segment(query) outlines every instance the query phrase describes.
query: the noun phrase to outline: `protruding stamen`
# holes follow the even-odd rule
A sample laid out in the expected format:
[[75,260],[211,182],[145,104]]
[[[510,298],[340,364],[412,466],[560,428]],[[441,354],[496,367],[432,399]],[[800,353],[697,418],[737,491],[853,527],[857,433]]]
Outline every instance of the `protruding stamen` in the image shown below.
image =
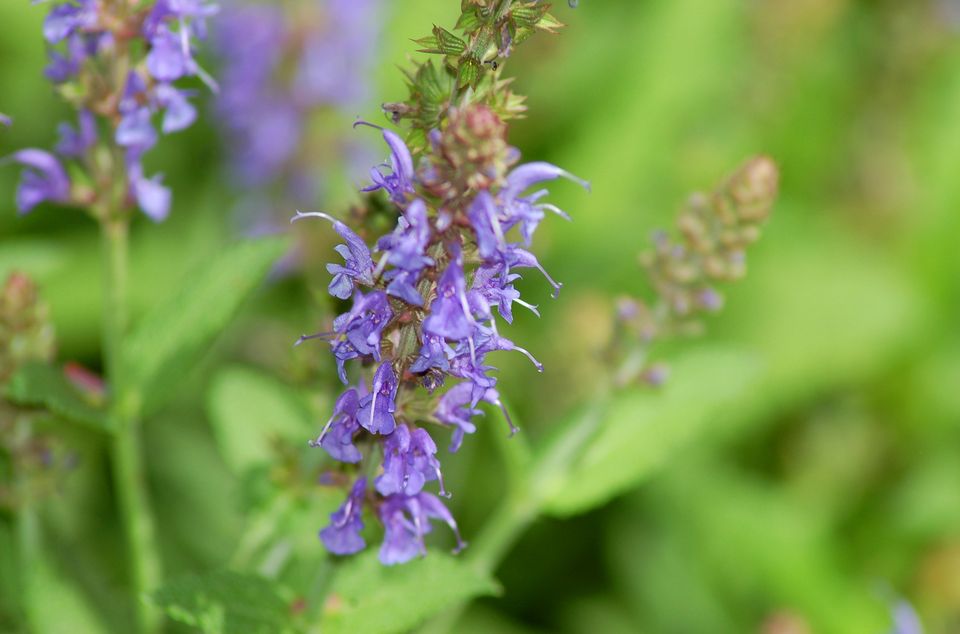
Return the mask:
[[518,432],[520,431],[518,427],[513,423],[512,419],[509,414],[502,402],[499,399],[493,403],[493,404],[499,407],[503,413],[504,417],[508,424],[510,429],[510,437],[514,436]]
[[382,131],[384,129],[383,127],[361,119],[359,119],[353,123],[352,126],[354,129],[359,126],[365,126],[380,130]]
[[293,345],[295,347],[297,347],[306,341],[316,339],[323,339],[332,337],[336,333],[330,332],[315,333],[317,334],[308,335],[304,334],[299,337]]
[[316,217],[324,219],[336,224],[338,220],[328,214],[321,212],[304,212],[297,210],[295,216],[291,218],[291,223],[295,222],[302,219],[310,217]]
[[530,304],[518,298],[513,300],[516,303],[526,308],[532,312],[538,317],[541,316],[538,310],[538,306]]
[[538,371],[542,373],[544,370],[543,364],[538,361],[529,351],[524,348],[518,346],[514,346],[513,349],[519,352],[528,358],[534,365]]
[[554,205],[549,203],[540,203],[538,207],[552,212],[553,213],[568,221],[572,221],[571,216],[561,209]]
[[552,296],[555,300],[559,295],[560,291],[563,286],[563,284],[555,281],[547,272],[544,268],[539,262],[540,261],[535,261],[535,265],[537,269],[541,272],[550,284],[554,289]]
[[387,264],[388,259],[390,254],[385,252],[381,257],[374,271],[373,276],[374,279],[379,278],[383,272]]
[[317,447],[321,446],[322,441],[327,433],[332,424],[338,415],[335,415],[331,417],[325,425],[320,434],[315,440],[308,441],[309,447]]

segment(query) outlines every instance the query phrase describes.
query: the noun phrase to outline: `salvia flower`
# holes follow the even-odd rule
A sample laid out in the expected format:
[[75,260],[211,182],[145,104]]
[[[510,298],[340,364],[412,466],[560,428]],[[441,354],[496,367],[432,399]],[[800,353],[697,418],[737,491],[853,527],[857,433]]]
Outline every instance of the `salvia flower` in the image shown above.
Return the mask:
[[[206,19],[217,13],[216,5],[205,0],[157,0],[152,3],[128,3],[81,0],[53,4],[43,24],[43,35],[50,48],[46,75],[78,111],[78,127],[63,123],[54,155],[27,149],[11,157],[26,167],[17,195],[18,212],[26,213],[43,201],[87,207],[98,218],[123,216],[135,206],[156,222],[165,219],[170,210],[171,193],[158,176],[145,176],[141,161],[145,153],[155,146],[161,136],[188,128],[196,119],[196,109],[190,102],[190,93],[174,85],[181,78],[196,76],[214,88],[213,81],[194,59],[194,42],[206,36]],[[95,146],[112,144],[123,150],[124,161],[92,160]],[[101,186],[105,182],[125,182],[126,194],[117,198],[114,188]],[[80,182],[72,183],[62,162],[73,161],[79,169],[70,171]],[[141,51],[136,57],[128,51]]]
[[[353,296],[352,308],[334,319],[332,332],[302,337],[328,339],[344,385],[356,373],[358,385],[371,385],[364,396],[349,386],[339,399],[319,438],[311,442],[342,462],[360,465],[359,473],[375,474],[363,500],[385,528],[379,559],[387,566],[426,554],[425,538],[436,519],[450,527],[460,548],[464,547],[452,515],[431,489],[447,497],[434,433],[450,433],[449,450],[457,452],[467,435],[475,432],[481,402],[504,409],[497,388],[496,367],[488,360],[501,351],[515,351],[529,358],[539,372],[543,368],[531,353],[500,334],[497,321],[512,322],[514,303],[538,313],[536,307],[523,301],[514,285],[524,267],[546,272],[528,247],[546,210],[563,214],[545,202],[545,189],[526,196],[527,189],[562,177],[588,188],[587,183],[548,163],[516,164],[520,154],[505,143],[506,125],[486,106],[468,104],[450,111],[446,124],[430,132],[431,144],[415,164],[411,150],[396,132],[380,129],[390,157],[371,172],[371,184],[363,191],[378,192],[397,212],[396,228],[378,239],[373,255],[355,232],[325,213],[298,213],[295,218],[316,217],[331,222],[345,243],[336,249],[346,262],[327,266],[333,277],[329,292],[340,299]],[[358,497],[356,486],[326,532],[324,542],[333,553],[354,552],[331,539],[342,534],[347,507],[353,514]],[[548,284],[559,290],[560,285],[547,275]],[[511,434],[517,430],[507,415]]]

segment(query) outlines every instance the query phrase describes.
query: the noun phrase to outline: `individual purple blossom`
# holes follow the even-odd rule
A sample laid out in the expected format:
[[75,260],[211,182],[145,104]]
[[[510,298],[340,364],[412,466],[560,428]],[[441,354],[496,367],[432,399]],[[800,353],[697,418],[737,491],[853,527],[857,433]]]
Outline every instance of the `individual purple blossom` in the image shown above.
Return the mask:
[[904,600],[899,600],[892,606],[893,627],[890,631],[890,634],[923,634],[923,627],[915,610],[909,602]]
[[444,372],[448,371],[450,366],[448,360],[453,354],[453,350],[446,343],[442,336],[424,334],[423,343],[417,358],[410,366],[410,371],[414,373],[420,373],[425,372],[430,369],[436,369]]
[[26,214],[39,204],[46,201],[62,203],[70,202],[70,180],[60,161],[53,155],[42,150],[29,148],[15,152],[10,159],[26,167],[16,193],[16,202],[19,214]]
[[316,338],[329,338],[337,364],[339,377],[343,383],[347,383],[345,364],[347,360],[364,356],[371,356],[376,360],[380,360],[380,339],[383,331],[392,315],[385,293],[378,291],[373,291],[365,295],[358,291],[355,293],[351,310],[338,316],[334,321],[334,333],[320,333],[312,335],[302,335],[294,345],[298,345],[304,341]]
[[396,229],[379,240],[377,244],[377,250],[388,253],[387,263],[408,272],[416,272],[433,264],[433,260],[425,255],[425,250],[429,243],[431,232],[426,206],[423,200],[417,199],[408,205],[399,219]]
[[445,424],[454,426],[449,451],[454,452],[458,451],[466,434],[473,434],[476,430],[476,426],[471,422],[474,416],[483,413],[472,405],[474,386],[469,382],[461,382],[449,389],[440,399],[434,415],[440,421]]
[[466,300],[466,286],[462,264],[456,259],[449,264],[437,283],[437,296],[430,306],[429,316],[424,320],[423,329],[425,333],[457,341],[470,337],[475,325]]
[[95,117],[89,110],[83,109],[79,113],[78,127],[74,129],[70,124],[64,122],[58,126],[59,138],[55,151],[62,156],[70,158],[79,158],[85,155],[89,149],[97,143],[97,131]]
[[520,274],[506,273],[504,265],[500,263],[482,265],[475,270],[471,289],[468,293],[468,299],[475,294],[479,294],[491,305],[496,306],[501,317],[509,324],[513,322],[512,304],[516,303],[526,308],[539,317],[538,308],[520,299],[520,294],[513,285],[514,281],[520,278]]
[[357,282],[370,286],[374,283],[373,277],[374,265],[369,249],[360,237],[355,234],[348,226],[325,213],[315,212],[302,213],[298,211],[292,222],[307,217],[320,217],[333,223],[335,231],[345,240],[345,244],[338,245],[335,249],[345,260],[344,265],[328,264],[327,269],[334,277],[328,288],[331,295],[341,299],[347,299],[352,293]]
[[5,126],[3,127],[8,127],[12,125],[12,120],[10,116],[3,114],[5,113],[0,113],[0,125]]
[[435,443],[426,430],[419,428],[412,431],[405,425],[399,425],[392,434],[386,437],[383,446],[383,473],[375,480],[375,489],[383,496],[398,494],[409,496],[418,494],[426,483],[435,480],[439,480],[441,495],[446,495],[444,488],[439,462],[435,456],[437,449]]
[[345,502],[337,511],[330,515],[331,524],[320,531],[319,536],[328,550],[334,554],[346,555],[355,553],[365,549],[366,543],[360,533],[364,527],[362,516],[363,502],[366,492],[367,479],[361,476],[354,484]]
[[43,36],[51,44],[55,44],[65,39],[81,29],[95,27],[97,23],[97,0],[80,0],[78,4],[63,4],[53,7],[45,19],[43,25]]
[[[384,139],[390,149],[389,163],[382,164],[371,169],[370,175],[373,184],[363,189],[364,193],[383,189],[387,192],[391,200],[399,205],[405,204],[408,196],[414,193],[415,170],[411,153],[405,143],[396,133],[364,121],[358,121],[354,125],[364,125],[380,129]],[[383,169],[389,169],[389,173],[384,173]]]
[[390,362],[385,362],[379,366],[374,376],[371,393],[362,399],[358,417],[358,421],[360,425],[372,434],[380,434],[385,436],[393,433],[396,426],[394,415],[396,408],[396,398],[398,387],[398,380]]
[[166,219],[169,213],[172,195],[169,189],[162,185],[162,175],[158,174],[148,178],[144,176],[142,167],[135,155],[128,155],[127,168],[131,192],[137,202],[138,207],[154,222],[160,222]]
[[506,247],[504,233],[497,217],[497,210],[492,195],[486,191],[480,191],[474,199],[468,210],[467,214],[476,235],[478,251],[481,257],[488,259],[498,257],[502,258]]
[[416,557],[425,555],[424,535],[432,531],[430,521],[436,519],[445,522],[454,533],[457,541],[456,553],[466,545],[460,537],[457,525],[449,511],[435,495],[426,492],[422,492],[414,496],[392,495],[384,499],[378,510],[379,517],[385,528],[385,534],[378,558],[385,565],[393,565],[407,562]]
[[354,436],[361,429],[357,420],[360,398],[356,389],[350,387],[336,401],[333,414],[316,440],[310,442],[311,446],[319,446],[326,450],[334,459],[347,463],[356,463],[360,461],[362,456],[359,450],[353,443]]

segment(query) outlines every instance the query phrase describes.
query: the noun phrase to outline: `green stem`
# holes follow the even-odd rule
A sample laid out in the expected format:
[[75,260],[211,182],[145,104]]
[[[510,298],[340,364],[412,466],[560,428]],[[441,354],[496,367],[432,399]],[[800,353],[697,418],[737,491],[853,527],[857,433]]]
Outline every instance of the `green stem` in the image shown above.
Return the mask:
[[128,222],[107,218],[101,221],[104,253],[104,279],[103,336],[105,371],[112,398],[111,414],[115,428],[111,449],[114,487],[125,536],[130,579],[133,594],[137,631],[144,633],[154,631],[158,624],[157,617],[144,599],[147,592],[157,587],[160,579],[160,561],[155,545],[154,529],[148,500],[143,463],[139,424],[129,407],[125,406],[125,390],[122,363],[123,340],[127,325]]
[[[607,382],[601,382],[601,386],[589,405],[575,421],[566,427],[533,460],[526,445],[519,437],[498,443],[509,474],[509,492],[485,523],[483,529],[467,550],[466,559],[480,573],[492,574],[519,538],[540,515],[544,504],[562,483],[563,475],[602,420],[612,393]],[[453,631],[468,604],[462,603],[454,606],[431,621],[421,630],[421,634],[440,634]],[[522,444],[518,446],[510,444],[518,441]]]

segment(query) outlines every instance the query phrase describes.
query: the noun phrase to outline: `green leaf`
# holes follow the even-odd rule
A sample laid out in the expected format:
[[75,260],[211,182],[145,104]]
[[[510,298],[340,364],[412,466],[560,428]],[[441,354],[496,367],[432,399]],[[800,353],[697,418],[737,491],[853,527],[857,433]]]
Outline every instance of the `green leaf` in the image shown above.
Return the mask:
[[481,595],[492,595],[498,592],[498,585],[491,577],[472,568],[465,562],[435,551],[423,558],[399,566],[387,567],[379,563],[376,552],[371,550],[345,562],[333,582],[331,591],[327,598],[321,627],[324,634],[387,634],[407,632],[430,617],[453,605]]
[[213,341],[227,326],[245,299],[251,295],[274,262],[286,249],[286,240],[274,238],[240,243],[225,249],[187,279],[179,292],[159,305],[145,317],[126,343],[124,351],[125,383],[125,397],[133,401],[132,406],[147,411],[156,407],[186,375]]
[[[541,459],[538,488],[545,499],[545,510],[553,515],[566,516],[587,511],[636,486],[694,439],[720,422],[726,411],[747,395],[760,379],[760,366],[752,356],[741,350],[702,348],[679,359],[672,367],[670,380],[659,390],[633,390],[616,395],[610,403],[573,422],[548,448]],[[558,451],[574,457],[572,464],[565,460],[555,460]]]
[[58,568],[48,555],[42,555],[31,563],[27,581],[28,589],[25,593],[30,623],[37,632],[70,632],[74,634],[101,634],[108,631],[91,605],[89,598],[83,594],[78,586],[69,582],[62,570]]
[[202,576],[191,576],[172,581],[151,595],[150,600],[174,620],[194,627],[208,634],[270,634],[296,631],[292,619],[292,603],[286,591],[279,585],[261,577],[228,571],[219,571]]
[[296,392],[273,378],[251,369],[233,367],[220,372],[213,380],[207,403],[209,416],[222,454],[229,466],[239,473],[258,464],[270,462],[276,456],[271,450],[272,441],[277,438],[286,438],[305,444],[307,438],[318,431],[309,409]]
[[78,390],[68,381],[61,368],[47,364],[36,362],[25,365],[12,376],[6,390],[6,395],[12,402],[24,405],[45,407],[51,412],[72,422],[80,423],[102,431],[112,431],[112,424],[106,412],[96,406],[93,400]]

